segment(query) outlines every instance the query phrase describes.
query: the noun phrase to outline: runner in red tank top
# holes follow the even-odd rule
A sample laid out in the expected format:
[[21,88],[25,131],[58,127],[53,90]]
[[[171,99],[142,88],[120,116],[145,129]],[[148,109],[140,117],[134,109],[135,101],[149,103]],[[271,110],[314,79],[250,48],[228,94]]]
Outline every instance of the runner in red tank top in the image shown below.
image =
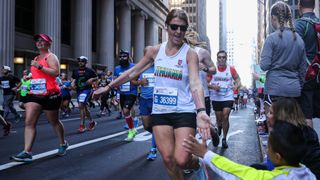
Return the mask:
[[68,147],[68,144],[65,140],[64,133],[64,129],[63,125],[59,119],[59,108],[61,103],[60,90],[56,78],[60,72],[60,64],[58,59],[49,49],[51,45],[52,41],[48,35],[44,34],[39,34],[34,36],[35,43],[37,48],[39,49],[40,53],[35,59],[31,61],[31,69],[32,75],[29,94],[26,96],[25,111],[26,116],[25,123],[25,141],[24,150],[16,155],[12,156],[11,158],[16,161],[25,162],[32,162],[32,155],[31,151],[33,143],[35,139],[36,133],[36,124],[42,109],[44,112],[48,120],[55,130],[58,136],[60,145],[58,149],[57,155],[61,156],[66,154],[66,151]]

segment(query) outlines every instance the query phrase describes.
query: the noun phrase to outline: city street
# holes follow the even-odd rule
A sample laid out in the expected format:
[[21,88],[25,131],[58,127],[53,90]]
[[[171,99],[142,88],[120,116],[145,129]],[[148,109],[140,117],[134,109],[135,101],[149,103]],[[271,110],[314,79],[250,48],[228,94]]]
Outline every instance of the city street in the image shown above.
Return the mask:
[[[24,164],[13,162],[9,159],[10,156],[23,150],[23,122],[13,124],[13,133],[6,137],[0,137],[0,143],[2,147],[0,150],[0,179],[96,179],[110,179],[117,180],[130,178],[131,180],[150,179],[160,180],[169,179],[166,172],[159,153],[158,158],[154,161],[147,161],[146,156],[149,150],[151,139],[151,135],[143,129],[140,122],[138,129],[139,133],[134,140],[134,142],[129,142],[125,141],[127,133],[123,128],[124,120],[115,120],[116,113],[114,111],[110,117],[97,118],[98,107],[91,110],[98,124],[94,131],[90,131],[80,134],[76,131],[79,125],[79,111],[75,109],[70,117],[62,120],[65,127],[65,135],[70,145],[66,156],[61,157],[55,156],[58,140],[51,127],[46,120],[46,118],[42,115],[38,123],[37,130],[37,137],[33,149],[34,161],[29,164]],[[258,163],[261,159],[261,155],[256,130],[255,123],[253,119],[252,106],[231,114],[229,135],[228,139],[229,149],[221,149],[221,143],[217,148],[213,148],[211,142],[209,146],[210,149],[237,162],[245,164]],[[215,175],[212,171],[209,171],[212,179],[222,179]],[[196,179],[193,173],[187,176],[187,179]]]

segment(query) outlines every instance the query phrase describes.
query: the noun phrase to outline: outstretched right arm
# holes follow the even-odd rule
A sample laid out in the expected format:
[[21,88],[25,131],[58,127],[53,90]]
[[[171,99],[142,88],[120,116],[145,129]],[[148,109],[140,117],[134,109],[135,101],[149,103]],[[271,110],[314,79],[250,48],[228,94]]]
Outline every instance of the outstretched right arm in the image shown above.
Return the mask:
[[108,92],[109,91],[114,87],[116,87],[120,86],[120,85],[132,80],[139,76],[139,75],[150,67],[154,62],[154,60],[158,52],[160,46],[159,45],[151,47],[151,46],[146,47],[144,57],[133,67],[122,74],[117,78],[109,84],[106,86],[97,90],[93,93],[93,99],[96,99],[103,94]]

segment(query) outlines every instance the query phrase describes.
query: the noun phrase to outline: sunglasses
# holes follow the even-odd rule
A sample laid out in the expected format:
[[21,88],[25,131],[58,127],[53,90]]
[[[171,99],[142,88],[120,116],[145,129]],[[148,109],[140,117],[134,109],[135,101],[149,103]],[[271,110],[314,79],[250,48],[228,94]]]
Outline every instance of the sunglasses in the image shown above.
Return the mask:
[[188,27],[187,25],[181,25],[173,24],[169,24],[170,29],[174,31],[176,31],[179,27],[181,32],[182,30],[183,32],[187,31]]
[[218,56],[218,59],[226,59],[226,56]]
[[119,56],[120,59],[124,59],[128,58],[128,56]]

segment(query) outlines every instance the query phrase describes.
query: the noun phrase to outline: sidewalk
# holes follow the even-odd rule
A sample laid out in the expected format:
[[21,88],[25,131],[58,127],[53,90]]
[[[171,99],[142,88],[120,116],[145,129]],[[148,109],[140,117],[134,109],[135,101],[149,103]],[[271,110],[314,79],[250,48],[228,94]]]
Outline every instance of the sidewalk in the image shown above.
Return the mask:
[[[267,154],[267,143],[268,135],[259,135],[258,133],[259,140],[262,156],[262,157],[263,162],[266,158]],[[320,140],[320,118],[317,118],[313,120],[313,126],[318,135],[318,136]]]

